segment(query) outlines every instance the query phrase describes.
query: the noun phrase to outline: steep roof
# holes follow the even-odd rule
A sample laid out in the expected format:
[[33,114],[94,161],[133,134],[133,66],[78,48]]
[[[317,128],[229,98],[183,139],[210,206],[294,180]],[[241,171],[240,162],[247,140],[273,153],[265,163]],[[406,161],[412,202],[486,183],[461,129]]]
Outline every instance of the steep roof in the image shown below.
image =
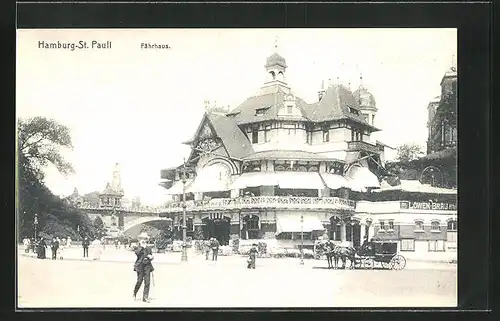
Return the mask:
[[[280,89],[277,92],[253,96],[248,98],[231,112],[229,117],[235,121],[239,125],[244,124],[278,119],[278,111],[284,107],[284,101],[286,93]],[[295,97],[296,106],[300,109],[303,119],[307,121],[307,104],[302,99]],[[259,109],[265,109],[262,115],[257,115],[255,111]]]
[[308,105],[306,109],[308,118],[312,121],[316,122],[320,122],[332,120],[350,119],[362,124],[375,130],[379,130],[378,129],[368,124],[361,114],[357,115],[349,111],[349,107],[359,112],[360,108],[359,104],[350,90],[342,85],[333,85],[328,88],[320,101],[316,103]]
[[206,115],[213,127],[217,135],[222,141],[230,157],[240,159],[250,154],[254,153],[253,147],[248,139],[237,125],[235,121],[227,116],[213,113],[207,113]]

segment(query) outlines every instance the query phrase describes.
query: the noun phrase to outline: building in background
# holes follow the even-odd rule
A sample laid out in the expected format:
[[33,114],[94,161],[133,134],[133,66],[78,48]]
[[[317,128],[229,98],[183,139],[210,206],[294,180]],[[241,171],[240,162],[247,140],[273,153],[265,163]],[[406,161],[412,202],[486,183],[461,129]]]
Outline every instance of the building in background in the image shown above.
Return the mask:
[[458,138],[457,135],[457,72],[455,64],[445,73],[441,81],[441,95],[430,102],[428,106],[428,130],[427,153],[430,154],[444,150],[448,148],[456,147]]

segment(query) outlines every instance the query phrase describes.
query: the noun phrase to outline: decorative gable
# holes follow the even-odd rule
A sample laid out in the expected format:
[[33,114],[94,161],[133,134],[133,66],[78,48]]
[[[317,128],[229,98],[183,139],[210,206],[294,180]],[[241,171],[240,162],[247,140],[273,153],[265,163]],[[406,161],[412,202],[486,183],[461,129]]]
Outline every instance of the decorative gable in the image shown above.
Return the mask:
[[283,106],[279,109],[278,114],[279,117],[300,117],[303,115],[302,114],[299,108],[297,107],[296,100],[293,94],[286,94],[283,101]]
[[205,140],[216,137],[216,135],[214,132],[207,119],[206,118],[200,130],[198,135],[197,140]]

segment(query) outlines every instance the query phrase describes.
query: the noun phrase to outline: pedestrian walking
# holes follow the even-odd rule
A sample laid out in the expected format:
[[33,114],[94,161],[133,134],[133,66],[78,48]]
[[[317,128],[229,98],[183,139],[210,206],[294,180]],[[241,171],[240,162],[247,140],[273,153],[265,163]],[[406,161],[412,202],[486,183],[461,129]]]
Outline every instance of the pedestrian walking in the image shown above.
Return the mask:
[[30,245],[30,240],[28,238],[24,238],[23,241],[24,249],[25,253],[29,253]]
[[88,257],[88,251],[90,243],[90,242],[86,236],[82,242],[83,252],[83,258]]
[[215,238],[212,238],[211,248],[212,250],[212,261],[217,261],[219,247],[220,245],[219,241]]
[[31,252],[33,252],[35,254],[37,250],[36,246],[37,246],[36,242],[37,243],[35,238],[28,239],[30,240],[30,248]]
[[71,243],[72,243],[71,237],[67,237],[66,242],[66,248],[70,248],[71,247]]
[[37,258],[41,259],[45,259],[46,257],[46,249],[47,245],[43,237],[41,237],[41,239],[36,243],[37,257]]
[[256,258],[258,251],[257,244],[253,243],[255,244],[252,244],[252,247],[249,252],[249,257],[247,261],[248,265],[247,266],[248,269],[255,269],[256,262]]
[[100,257],[102,253],[102,244],[100,240],[99,239],[95,239],[92,243],[92,249],[91,258],[94,260],[100,260]]
[[203,242],[203,246],[206,258],[206,260],[209,260],[210,248],[210,244],[211,240],[206,240],[204,241]]
[[63,238],[60,243],[59,247],[59,251],[58,256],[60,260],[62,260],[64,259],[64,255],[65,249],[67,245],[67,239]]
[[149,296],[151,273],[155,270],[151,262],[153,260],[153,256],[151,248],[146,246],[146,240],[141,240],[137,246],[134,251],[137,257],[137,258],[134,264],[134,270],[137,275],[137,280],[134,288],[133,297],[135,301],[138,292],[143,282],[144,282],[143,296],[142,301],[145,302],[149,302]]
[[57,252],[59,248],[59,241],[58,243],[57,238],[54,237],[51,243],[52,259],[52,260],[56,260],[57,258]]

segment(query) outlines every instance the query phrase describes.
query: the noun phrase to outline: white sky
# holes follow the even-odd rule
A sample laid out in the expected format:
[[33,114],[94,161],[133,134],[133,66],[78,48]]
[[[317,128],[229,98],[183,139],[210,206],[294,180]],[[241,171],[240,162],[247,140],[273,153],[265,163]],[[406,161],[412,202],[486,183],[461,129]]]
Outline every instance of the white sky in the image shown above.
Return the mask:
[[[204,100],[210,100],[233,108],[258,91],[265,78],[264,65],[267,57],[274,53],[275,40],[278,36],[278,52],[286,59],[288,66],[286,76],[293,92],[307,102],[315,102],[322,80],[340,78],[341,83],[351,82],[352,91],[359,85],[359,76],[362,71],[364,85],[375,97],[379,109],[374,124],[383,130],[375,138],[391,146],[415,142],[425,147],[426,136],[427,106],[432,98],[440,94],[440,81],[456,55],[456,29],[165,29],[147,29],[39,30],[17,30],[17,77],[16,108],[18,117],[42,116],[55,119],[71,129],[75,149],[63,153],[74,165],[77,174],[64,178],[52,168],[47,169],[46,183],[56,195],[69,195],[75,186],[81,194],[103,189],[111,177],[114,164],[120,163],[125,197],[140,196],[143,203],[160,204],[165,200],[164,190],[158,186],[160,169],[179,165],[190,149],[180,143],[193,135],[203,114]],[[86,50],[38,49],[38,41],[55,42],[77,42],[81,40],[112,41],[111,50]],[[141,49],[141,42],[168,44],[172,49]]]

